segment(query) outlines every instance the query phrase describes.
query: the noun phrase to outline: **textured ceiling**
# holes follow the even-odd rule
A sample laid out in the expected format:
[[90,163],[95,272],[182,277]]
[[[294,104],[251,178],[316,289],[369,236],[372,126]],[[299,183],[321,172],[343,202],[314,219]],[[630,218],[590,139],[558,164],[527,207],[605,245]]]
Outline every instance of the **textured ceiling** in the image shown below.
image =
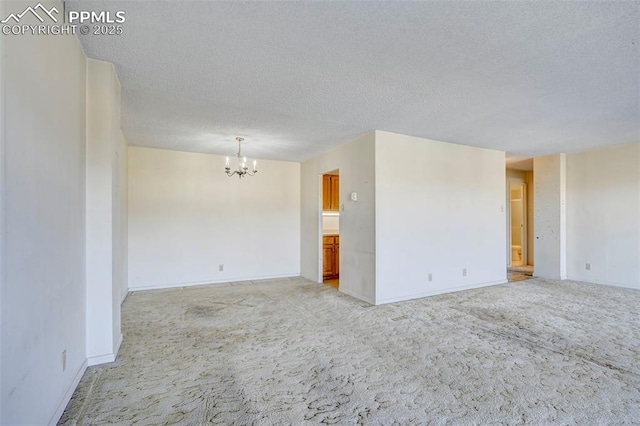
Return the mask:
[[123,87],[123,130],[132,145],[232,155],[236,148],[234,136],[245,136],[244,152],[251,157],[298,161],[307,159],[369,131],[377,129],[461,144],[505,150],[511,155],[525,157],[630,142],[640,141],[640,2],[582,2],[454,2],[292,2],[94,1],[66,3],[68,9],[126,11],[122,36],[79,36],[88,56],[114,63]]

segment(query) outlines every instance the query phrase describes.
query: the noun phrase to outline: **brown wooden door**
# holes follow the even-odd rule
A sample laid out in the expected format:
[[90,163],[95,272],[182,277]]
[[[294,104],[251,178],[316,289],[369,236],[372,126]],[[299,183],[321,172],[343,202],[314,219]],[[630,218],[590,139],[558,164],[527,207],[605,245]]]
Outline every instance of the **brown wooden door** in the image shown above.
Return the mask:
[[339,236],[323,236],[323,279],[336,278],[339,276]]
[[323,211],[328,211],[332,210],[331,206],[332,206],[331,182],[331,175],[323,175]]
[[340,211],[340,203],[339,180],[339,176],[333,175],[331,178],[331,210],[336,211]]
[[334,275],[334,249],[333,245],[323,245],[323,278],[330,277]]

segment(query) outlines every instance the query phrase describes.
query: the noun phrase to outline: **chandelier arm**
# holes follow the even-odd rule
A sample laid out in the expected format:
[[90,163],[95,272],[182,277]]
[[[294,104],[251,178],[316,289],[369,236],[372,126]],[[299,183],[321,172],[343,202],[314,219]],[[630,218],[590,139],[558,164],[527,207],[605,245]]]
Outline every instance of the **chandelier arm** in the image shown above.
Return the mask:
[[241,142],[245,139],[237,136],[238,146],[237,158],[238,160],[238,168],[232,172],[229,164],[229,160],[227,156],[227,163],[225,168],[225,172],[228,177],[231,177],[237,174],[240,179],[246,176],[253,176],[257,173],[256,162],[254,160],[254,168],[250,173],[249,169],[246,165],[247,157],[242,157],[241,146]]

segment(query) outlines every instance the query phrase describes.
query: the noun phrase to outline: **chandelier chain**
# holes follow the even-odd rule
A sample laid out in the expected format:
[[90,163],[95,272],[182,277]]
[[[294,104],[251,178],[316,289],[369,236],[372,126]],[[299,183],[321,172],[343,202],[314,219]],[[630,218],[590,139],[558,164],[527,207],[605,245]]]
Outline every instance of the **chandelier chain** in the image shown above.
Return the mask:
[[242,156],[241,149],[241,144],[244,138],[240,137],[235,138],[238,143],[238,150],[237,155],[238,165],[237,169],[232,171],[230,165],[229,157],[226,157],[225,173],[230,177],[236,175],[240,178],[242,178],[245,176],[254,176],[257,172],[257,161],[253,160],[253,170],[249,172],[249,168],[247,166],[247,158]]

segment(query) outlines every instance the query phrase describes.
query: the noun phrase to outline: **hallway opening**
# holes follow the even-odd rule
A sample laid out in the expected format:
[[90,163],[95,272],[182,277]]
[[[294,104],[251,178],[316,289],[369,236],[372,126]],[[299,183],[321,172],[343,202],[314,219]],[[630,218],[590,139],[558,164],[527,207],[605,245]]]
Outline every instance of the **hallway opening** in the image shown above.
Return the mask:
[[322,217],[321,229],[322,233],[322,277],[324,283],[334,288],[339,289],[340,266],[340,256],[339,252],[340,242],[340,181],[339,170],[333,170],[322,175],[322,209],[321,213]]
[[509,281],[521,281],[532,277],[534,266],[534,187],[533,158],[514,162],[507,161],[506,170],[506,226],[507,230],[506,249],[506,258],[507,276]]

